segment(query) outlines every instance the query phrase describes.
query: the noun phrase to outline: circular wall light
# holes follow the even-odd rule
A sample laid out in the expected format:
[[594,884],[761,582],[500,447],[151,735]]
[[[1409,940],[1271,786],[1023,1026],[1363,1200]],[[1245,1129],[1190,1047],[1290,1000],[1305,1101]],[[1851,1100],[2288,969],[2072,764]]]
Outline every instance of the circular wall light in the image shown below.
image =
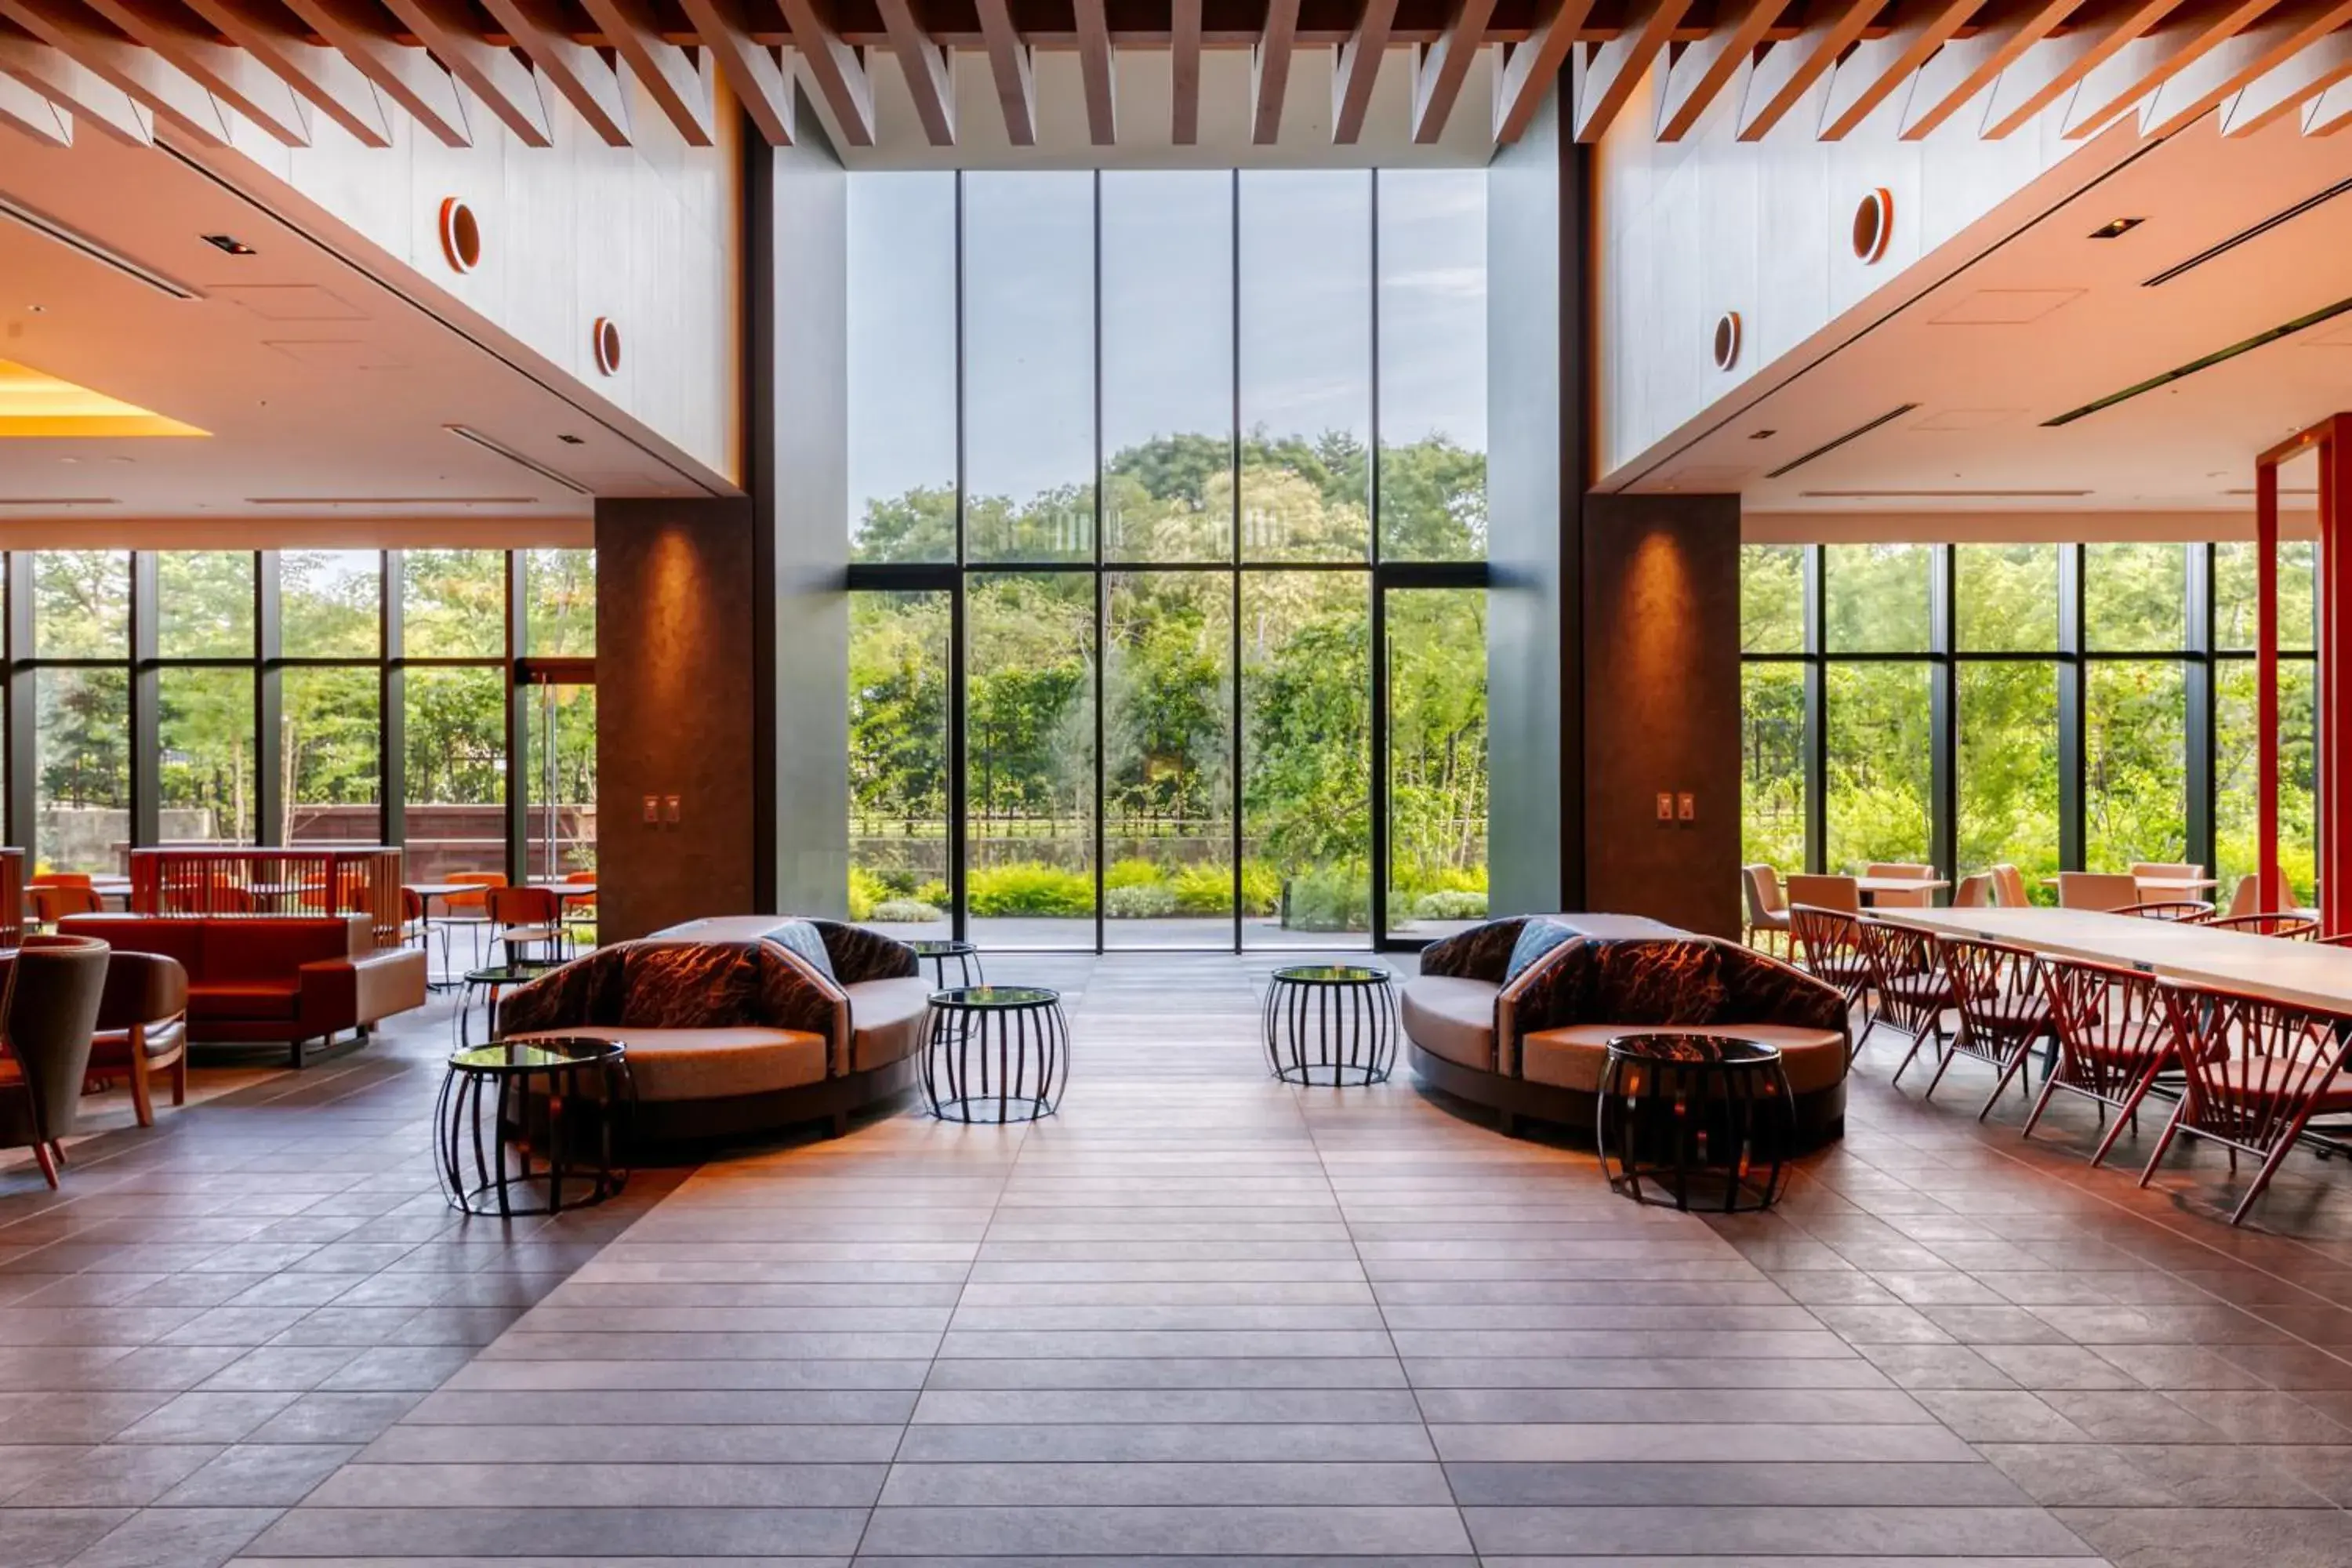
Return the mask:
[[1851,239],[1853,255],[1865,265],[1876,263],[1883,258],[1891,237],[1893,216],[1892,196],[1889,189],[1879,187],[1869,192],[1857,206],[1853,220]]
[[1730,371],[1738,363],[1742,342],[1742,321],[1738,311],[1727,311],[1720,316],[1714,327],[1712,347],[1714,363],[1719,371]]
[[463,274],[474,270],[481,259],[482,239],[478,222],[469,206],[455,196],[444,199],[439,210],[438,226],[440,244],[446,261],[455,271]]
[[616,324],[610,318],[600,317],[595,320],[592,331],[592,341],[596,367],[600,374],[608,376],[616,374],[621,363],[621,336]]

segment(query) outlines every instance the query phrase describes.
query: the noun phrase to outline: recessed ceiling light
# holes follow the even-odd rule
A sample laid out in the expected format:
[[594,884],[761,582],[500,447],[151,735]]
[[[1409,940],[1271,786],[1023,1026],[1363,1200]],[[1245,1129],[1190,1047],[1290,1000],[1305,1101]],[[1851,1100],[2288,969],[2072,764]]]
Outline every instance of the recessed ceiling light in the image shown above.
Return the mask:
[[584,445],[584,439],[575,435],[566,433],[559,435],[559,440],[567,445],[577,446]]
[[1777,431],[1771,428],[1765,428],[1752,432],[1748,438],[1752,440],[1760,440],[1769,438],[1776,435]]
[[243,257],[256,255],[255,248],[233,237],[223,233],[202,236],[205,243],[229,255]]
[[2091,232],[2088,237],[2095,239],[2112,239],[2119,237],[2146,221],[2142,216],[2126,216],[2114,219]]

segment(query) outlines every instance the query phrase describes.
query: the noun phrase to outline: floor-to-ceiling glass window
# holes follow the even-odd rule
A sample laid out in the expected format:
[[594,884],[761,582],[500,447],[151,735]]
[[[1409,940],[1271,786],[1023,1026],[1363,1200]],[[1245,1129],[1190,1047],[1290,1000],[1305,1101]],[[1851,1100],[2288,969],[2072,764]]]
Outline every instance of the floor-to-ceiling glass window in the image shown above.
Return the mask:
[[[36,871],[120,874],[134,846],[373,844],[408,833],[410,878],[428,880],[454,868],[562,877],[593,870],[594,855],[593,552],[586,549],[395,551],[291,548],[277,551],[33,550],[7,552],[1,579],[22,597],[8,605],[0,682],[30,767],[5,781],[8,837],[30,848]],[[509,731],[517,723],[532,769],[525,780],[509,767]],[[523,859],[509,867],[510,821],[524,806]],[[387,797],[409,803],[399,823],[383,820]],[[517,705],[512,695],[526,684],[541,700]]]
[[958,931],[990,947],[1309,947],[1424,938],[1483,913],[1486,895],[1484,178],[1473,171],[1396,174],[1355,171],[858,174],[850,180],[851,909],[905,935]]
[[[1784,869],[1858,870],[1871,859],[1932,860],[1948,877],[2013,864],[2035,900],[2053,900],[2057,869],[2123,870],[2135,861],[2195,861],[2219,879],[2219,901],[2253,868],[2256,775],[2253,701],[2255,593],[2251,543],[2107,542],[1750,544],[1742,547],[1744,840],[1748,857]],[[2307,541],[2280,546],[2281,858],[2294,897],[2310,899],[2315,824],[2315,551]]]

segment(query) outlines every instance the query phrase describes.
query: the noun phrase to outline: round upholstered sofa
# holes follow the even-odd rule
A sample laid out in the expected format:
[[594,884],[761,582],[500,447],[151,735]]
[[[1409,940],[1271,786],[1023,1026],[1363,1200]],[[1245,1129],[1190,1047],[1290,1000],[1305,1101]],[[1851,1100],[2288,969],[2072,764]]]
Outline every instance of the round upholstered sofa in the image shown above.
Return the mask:
[[1810,1148],[1843,1136],[1851,1037],[1845,1004],[1837,989],[1753,949],[1637,917],[1578,913],[1496,920],[1423,950],[1420,974],[1402,987],[1401,1012],[1415,1071],[1424,1083],[1450,1096],[1495,1110],[1507,1132],[1523,1118],[1565,1126],[1589,1140],[1596,1124],[1597,1093],[1610,1038],[1649,1030],[1761,1039],[1780,1048],[1789,1077],[1800,1144]]
[[765,916],[702,920],[594,951],[508,994],[498,1009],[500,1038],[585,1035],[624,1044],[637,1101],[630,1138],[640,1148],[694,1143],[824,1121],[837,1136],[856,1110],[897,1098],[913,1088],[928,1012],[929,987],[911,947],[862,928],[828,921]]

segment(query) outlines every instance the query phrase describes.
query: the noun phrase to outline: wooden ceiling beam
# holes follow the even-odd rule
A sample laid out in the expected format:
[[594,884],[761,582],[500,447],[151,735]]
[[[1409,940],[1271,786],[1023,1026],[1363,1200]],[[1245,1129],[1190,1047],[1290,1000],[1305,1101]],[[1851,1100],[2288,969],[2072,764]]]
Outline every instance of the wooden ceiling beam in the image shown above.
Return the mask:
[[287,23],[283,11],[263,0],[185,0],[192,9],[289,88],[364,146],[382,149],[392,145],[392,118],[383,97],[358,68],[335,49],[312,43],[306,34]]
[[1495,140],[1498,145],[1514,143],[1526,131],[1555,80],[1591,9],[1591,0],[1541,0],[1538,23],[1525,40],[1507,49],[1497,70],[1495,110]]
[[57,148],[70,148],[73,139],[71,112],[0,68],[0,125],[13,130],[40,144]]
[[1352,145],[1359,142],[1377,78],[1387,49],[1398,0],[1363,0],[1363,8],[1350,36],[1337,50],[1333,82],[1332,138],[1335,145]]
[[1884,37],[1861,40],[1834,68],[1818,135],[1823,141],[1842,141],[1913,78],[1976,13],[1980,0],[1919,0],[1898,14],[1895,24]]
[[491,16],[507,27],[510,37],[536,68],[538,75],[565,99],[600,141],[612,147],[629,146],[631,139],[626,97],[616,70],[599,52],[574,40],[568,29],[569,24],[557,0],[482,0]]
[[1983,28],[1971,37],[1948,40],[1919,70],[1904,113],[1898,138],[1913,142],[1927,137],[1984,93],[2036,43],[2046,37],[2076,8],[2077,0],[2042,0],[2031,10],[2004,24]]
[[308,108],[287,83],[243,48],[222,43],[206,31],[187,22],[180,13],[135,6],[120,0],[82,0],[93,12],[247,120],[281,145],[306,148],[311,142]]
[[1832,69],[1845,51],[1858,42],[1876,15],[1880,0],[1834,0],[1820,8],[1817,19],[1810,10],[1807,24],[1795,37],[1769,45],[1751,73],[1741,103],[1737,138],[1744,142],[1762,140]]
[[0,15],[100,79],[142,104],[172,129],[205,147],[227,147],[233,135],[226,110],[205,88],[151,49],[98,25],[89,16],[61,0],[0,0]]
[[1987,140],[2002,139],[2024,125],[2182,4],[2184,0],[2138,0],[2122,11],[2030,48],[2007,68],[1994,85],[1980,133]]
[[2301,124],[2302,133],[2307,136],[2330,136],[2352,122],[2352,81],[2338,81],[2312,100],[2305,109]]
[[2143,104],[2140,131],[2147,136],[2169,136],[2224,105],[2251,85],[2331,37],[2352,17],[2352,0],[2307,0],[2222,40],[2174,71]]
[[485,40],[478,31],[466,0],[383,0],[394,16],[408,26],[419,41],[524,145],[540,149],[553,145],[541,80],[506,47]]
[[1493,11],[1493,0],[1454,0],[1444,31],[1434,42],[1414,47],[1411,94],[1411,135],[1416,145],[1433,145],[1440,141],[1470,69],[1485,46],[1486,28]]
[[[1013,146],[1033,147],[1036,140],[1036,113],[1033,53],[1015,28],[1007,0],[975,0],[976,9],[1009,140]],[[1197,61],[1199,0],[1176,0],[1179,12],[1189,2],[1193,13],[1193,46]],[[1178,111],[1181,118],[1183,100],[1179,82]],[[1192,94],[1197,107],[1197,62]]]
[[1773,27],[1792,0],[1738,0],[1719,16],[1719,26],[1699,40],[1686,43],[1672,62],[1658,96],[1657,140],[1675,142],[1687,136]]
[[2157,91],[2178,74],[2215,50],[2270,9],[2274,0],[2235,0],[2225,10],[2203,13],[2154,28],[2112,54],[2081,79],[2065,106],[2062,133],[2068,138],[2081,138],[2095,132]]
[[2246,84],[2223,108],[2220,126],[2225,137],[2247,136],[2286,113],[2293,112],[2324,96],[2339,83],[2352,78],[2352,33],[2336,33],[2315,43]]
[[1638,0],[1615,37],[1577,52],[1571,78],[1574,99],[1574,138],[1583,143],[1601,140],[1664,47],[1692,0]]
[[77,123],[93,127],[129,145],[152,146],[152,112],[144,104],[49,44],[12,33],[0,33],[0,75],[39,95]]
[[946,147],[956,144],[954,93],[944,50],[924,32],[908,0],[876,0],[891,51],[898,60],[919,120],[931,146]]
[[794,98],[786,58],[781,58],[770,46],[756,39],[748,26],[740,0],[681,0],[682,6],[703,48],[713,58],[719,74],[764,141],[772,146],[790,146],[795,139]]
[[687,145],[708,147],[714,144],[713,51],[704,50],[698,61],[663,36],[649,0],[582,0],[587,11],[604,33],[605,39]]
[[1074,13],[1084,95],[1091,143],[1097,147],[1114,146],[1117,140],[1116,101],[1112,44],[1105,0],[1074,0]]
[[780,0],[802,62],[834,116],[844,140],[856,148],[871,147],[875,143],[876,120],[870,82],[861,58],[817,12],[813,0]]
[[1300,0],[1268,0],[1264,31],[1253,49],[1252,118],[1252,142],[1255,145],[1273,145],[1277,140],[1294,47]]
[[421,47],[400,41],[383,28],[380,13],[371,0],[284,0],[289,9],[328,42],[329,46],[443,145],[457,148],[471,146],[472,134],[462,100],[447,72]]

